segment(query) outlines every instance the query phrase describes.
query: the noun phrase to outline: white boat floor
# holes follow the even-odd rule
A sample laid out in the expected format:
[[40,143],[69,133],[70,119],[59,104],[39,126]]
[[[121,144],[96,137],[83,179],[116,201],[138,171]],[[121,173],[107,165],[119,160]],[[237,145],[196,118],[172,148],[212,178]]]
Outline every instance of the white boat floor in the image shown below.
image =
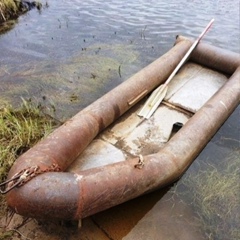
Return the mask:
[[161,104],[157,110],[150,119],[144,120],[137,115],[146,100],[146,98],[125,114],[117,121],[100,134],[87,148],[69,168],[68,171],[77,173],[84,170],[125,160],[130,157],[149,154],[158,152],[169,139],[172,131],[173,124],[177,122],[185,124],[192,115],[201,108],[208,99],[227,81],[227,77],[220,73],[193,63],[186,63],[173,79],[169,85],[167,96],[165,98],[166,104]]
[[204,104],[206,102],[217,92],[220,87],[224,85],[228,78],[223,74],[207,68],[193,63],[186,63],[170,83],[167,95],[164,99],[174,105],[181,107],[189,111],[194,113],[201,108]]

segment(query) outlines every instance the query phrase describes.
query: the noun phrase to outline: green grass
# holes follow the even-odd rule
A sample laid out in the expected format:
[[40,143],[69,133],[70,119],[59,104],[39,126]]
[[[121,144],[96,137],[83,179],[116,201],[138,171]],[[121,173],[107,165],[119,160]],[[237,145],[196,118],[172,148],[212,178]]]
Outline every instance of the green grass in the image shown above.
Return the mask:
[[[35,144],[42,138],[49,134],[52,130],[57,124],[57,121],[52,118],[48,115],[44,114],[41,107],[35,105],[31,102],[23,100],[22,106],[20,108],[16,109],[9,105],[4,104],[4,105],[0,107],[0,181],[3,182],[6,178],[9,170],[16,159],[19,156],[30,148]],[[0,200],[1,204],[5,209],[4,198],[2,195]],[[4,209],[0,209],[1,210],[3,213]]]

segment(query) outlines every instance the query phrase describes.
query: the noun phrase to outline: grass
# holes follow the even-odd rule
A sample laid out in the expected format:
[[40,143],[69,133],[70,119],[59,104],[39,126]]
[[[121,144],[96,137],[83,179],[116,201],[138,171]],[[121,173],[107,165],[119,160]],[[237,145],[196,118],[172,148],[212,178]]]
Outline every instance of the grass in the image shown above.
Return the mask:
[[[17,109],[13,109],[12,105],[4,104],[0,109],[0,181],[3,182],[6,178],[9,170],[13,164],[16,158],[30,148],[35,144],[42,138],[49,134],[52,130],[57,124],[57,121],[52,118],[48,115],[44,114],[41,106],[37,106],[30,101],[23,100],[21,107]],[[6,206],[4,196],[0,196],[0,214],[4,214],[6,211]]]
[[[3,22],[11,18],[17,17],[19,15],[29,10],[22,4],[21,0],[0,0],[0,22]],[[42,6],[42,5],[40,2],[36,1],[31,1],[34,2],[36,8],[40,10]],[[29,2],[31,2],[30,0]]]
[[16,15],[18,10],[18,5],[17,7],[16,1],[12,0],[0,0],[0,21],[5,21],[11,16],[12,16]]
[[237,153],[232,154],[218,167],[210,165],[204,167],[204,170],[200,170],[197,174],[190,174],[186,176],[180,181],[181,191],[177,190],[178,194],[180,194],[182,198],[186,198],[186,194],[188,197],[187,202],[193,206],[194,210],[197,214],[203,227],[203,231],[206,235],[206,238],[211,240],[216,239],[220,240],[229,239],[240,239],[239,218],[240,220],[240,193],[239,191],[240,187],[239,183],[240,177],[240,153],[238,149]]

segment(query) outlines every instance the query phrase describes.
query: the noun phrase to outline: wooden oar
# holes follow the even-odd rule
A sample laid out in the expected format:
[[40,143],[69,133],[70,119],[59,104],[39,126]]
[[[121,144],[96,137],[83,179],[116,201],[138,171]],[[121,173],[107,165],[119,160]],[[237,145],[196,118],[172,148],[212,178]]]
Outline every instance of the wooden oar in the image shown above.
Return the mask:
[[186,61],[199,42],[207,31],[210,28],[214,21],[214,19],[212,19],[201,34],[199,36],[192,45],[183,58],[177,66],[172,73],[168,78],[165,83],[161,85],[156,89],[155,89],[146,102],[141,110],[138,114],[138,116],[141,116],[147,119],[149,119],[158,107],[159,105],[165,97],[168,89],[168,85],[178,71]]

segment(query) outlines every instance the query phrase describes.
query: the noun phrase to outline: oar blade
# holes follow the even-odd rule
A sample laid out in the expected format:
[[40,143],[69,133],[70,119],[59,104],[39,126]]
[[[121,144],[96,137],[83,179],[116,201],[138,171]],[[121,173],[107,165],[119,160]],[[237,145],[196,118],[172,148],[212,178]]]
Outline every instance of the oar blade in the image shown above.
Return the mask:
[[152,102],[156,97],[156,96],[158,93],[159,89],[158,88],[156,89],[152,92],[150,96],[147,100],[142,108],[138,114],[138,116],[140,116],[145,117],[148,113],[150,110]]
[[166,85],[162,85],[154,91],[150,96],[147,101],[142,108],[138,114],[138,116],[144,117],[145,119],[149,119],[156,110],[166,95],[167,91],[167,87]]
[[166,95],[167,91],[167,87],[170,82],[176,74],[178,71],[186,61],[201,39],[211,26],[214,21],[214,19],[212,19],[204,30],[190,48],[179,63],[172,73],[168,78],[165,83],[156,89],[152,94],[144,105],[142,109],[138,114],[138,115],[143,117],[147,119],[149,119],[154,112],[157,108]]

